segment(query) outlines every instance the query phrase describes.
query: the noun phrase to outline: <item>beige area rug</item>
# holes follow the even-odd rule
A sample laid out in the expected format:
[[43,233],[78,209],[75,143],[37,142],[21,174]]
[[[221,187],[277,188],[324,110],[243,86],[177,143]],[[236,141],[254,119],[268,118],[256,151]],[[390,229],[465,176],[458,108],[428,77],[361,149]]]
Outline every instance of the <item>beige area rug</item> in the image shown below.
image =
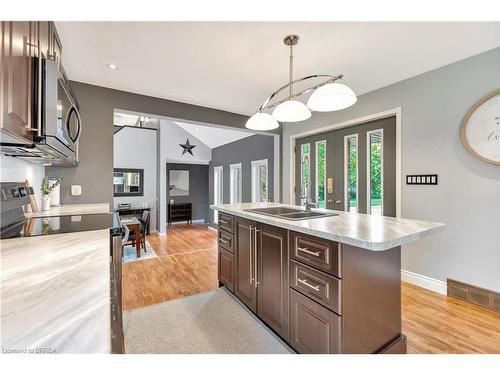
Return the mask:
[[123,312],[123,319],[126,353],[207,354],[221,354],[225,353],[246,354],[285,354],[294,352],[288,346],[260,321],[240,302],[228,291],[224,287],[219,289],[154,305]]

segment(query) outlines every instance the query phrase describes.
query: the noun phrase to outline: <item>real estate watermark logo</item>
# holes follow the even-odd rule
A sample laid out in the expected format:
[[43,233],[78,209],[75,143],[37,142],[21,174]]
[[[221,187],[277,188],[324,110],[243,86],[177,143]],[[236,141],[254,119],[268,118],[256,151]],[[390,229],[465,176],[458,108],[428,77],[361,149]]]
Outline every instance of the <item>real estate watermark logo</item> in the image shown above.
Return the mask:
[[56,353],[56,349],[52,347],[30,347],[28,348],[2,348],[2,354],[54,354]]

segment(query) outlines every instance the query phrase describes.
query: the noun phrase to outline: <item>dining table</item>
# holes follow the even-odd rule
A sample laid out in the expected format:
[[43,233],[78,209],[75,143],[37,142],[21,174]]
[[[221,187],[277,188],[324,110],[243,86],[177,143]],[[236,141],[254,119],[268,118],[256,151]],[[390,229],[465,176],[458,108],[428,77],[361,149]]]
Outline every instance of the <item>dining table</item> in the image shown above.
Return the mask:
[[126,216],[120,216],[120,222],[128,227],[130,231],[135,233],[136,251],[137,258],[140,258],[141,254],[140,248],[141,246],[141,223],[137,217],[133,215],[128,215]]

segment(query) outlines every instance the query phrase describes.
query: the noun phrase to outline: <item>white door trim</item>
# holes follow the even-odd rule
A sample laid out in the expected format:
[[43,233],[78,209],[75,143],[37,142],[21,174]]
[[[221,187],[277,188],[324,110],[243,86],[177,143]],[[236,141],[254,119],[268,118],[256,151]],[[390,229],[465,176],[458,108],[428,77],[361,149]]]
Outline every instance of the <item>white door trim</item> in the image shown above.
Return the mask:
[[306,136],[322,133],[331,130],[343,128],[379,119],[395,116],[396,118],[396,217],[401,217],[401,192],[402,184],[401,177],[402,173],[401,166],[401,133],[402,121],[401,119],[402,107],[397,107],[386,111],[376,113],[340,123],[333,124],[299,133],[294,134],[289,136],[287,140],[289,147],[290,175],[289,184],[290,188],[289,197],[291,205],[295,200],[294,188],[295,186],[295,163],[294,152],[296,139]]

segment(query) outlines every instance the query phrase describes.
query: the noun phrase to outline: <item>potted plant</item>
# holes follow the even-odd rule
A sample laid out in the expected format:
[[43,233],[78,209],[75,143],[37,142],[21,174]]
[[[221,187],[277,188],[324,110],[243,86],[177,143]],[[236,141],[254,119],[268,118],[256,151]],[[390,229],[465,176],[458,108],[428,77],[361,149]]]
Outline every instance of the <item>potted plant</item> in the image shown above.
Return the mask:
[[50,209],[50,203],[51,199],[49,195],[61,182],[63,180],[63,176],[62,176],[56,180],[51,180],[46,176],[42,179],[41,183],[42,203],[42,211],[49,211]]

